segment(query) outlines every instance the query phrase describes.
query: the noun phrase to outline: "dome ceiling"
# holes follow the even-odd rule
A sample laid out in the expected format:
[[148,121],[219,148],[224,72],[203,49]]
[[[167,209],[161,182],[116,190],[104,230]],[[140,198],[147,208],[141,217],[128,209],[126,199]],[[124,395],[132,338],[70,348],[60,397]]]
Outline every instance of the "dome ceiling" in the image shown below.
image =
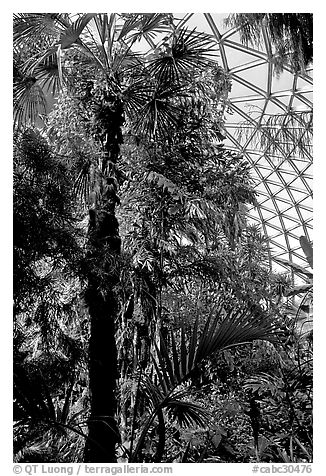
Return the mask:
[[274,71],[272,46],[266,30],[263,31],[263,40],[258,48],[241,44],[238,28],[226,28],[223,21],[227,14],[175,14],[176,26],[185,26],[214,35],[218,44],[219,57],[218,62],[230,76],[232,87],[225,116],[225,146],[242,153],[253,166],[252,175],[258,195],[258,206],[249,210],[250,220],[260,224],[270,242],[271,258],[289,259],[302,266],[307,266],[298,238],[303,234],[312,242],[312,69],[308,69],[305,74],[294,74],[289,66],[285,66],[283,71],[278,77]]

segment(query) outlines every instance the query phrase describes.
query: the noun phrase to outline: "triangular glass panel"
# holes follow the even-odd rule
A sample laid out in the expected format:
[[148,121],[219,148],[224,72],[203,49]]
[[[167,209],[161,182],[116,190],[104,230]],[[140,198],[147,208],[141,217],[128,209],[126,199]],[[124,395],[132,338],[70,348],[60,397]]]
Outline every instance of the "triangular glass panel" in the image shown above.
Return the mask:
[[300,227],[300,223],[299,225],[298,223],[283,217],[282,218],[282,223],[284,226],[284,228],[287,232],[288,233],[292,232],[293,234],[293,230],[299,229],[297,228]]
[[289,72],[284,70],[280,75],[278,78],[275,74],[273,77],[272,82],[272,92],[275,92],[287,90],[291,90],[293,86],[294,77],[293,74],[289,73]]
[[[287,249],[287,244],[285,238],[283,234],[282,234],[277,237],[277,246],[281,247],[282,250]],[[275,245],[275,242],[274,243]]]
[[292,190],[291,189],[291,193],[293,197],[296,202],[299,202],[303,200],[307,194],[307,192],[306,191]]
[[310,221],[312,221],[312,217],[311,212],[301,207],[300,208],[300,213],[302,216],[302,217],[306,224],[309,224]]
[[298,112],[303,112],[309,110],[309,106],[297,96],[295,97],[294,98],[292,104],[292,110]]
[[263,218],[265,221],[275,217],[275,212],[271,212],[267,210],[262,207],[261,206],[261,210]]
[[240,65],[246,64],[255,61],[260,55],[258,54],[256,55],[254,50],[252,53],[242,45],[238,43],[234,42],[232,38],[229,38],[223,42],[225,51],[228,58],[228,64],[230,69]]
[[270,99],[265,110],[265,114],[268,115],[284,114],[284,108],[280,107],[281,106],[277,104],[277,100],[274,101]]
[[265,91],[267,90],[268,76],[268,67],[267,63],[259,64],[260,65],[250,67],[251,64],[246,65],[247,69],[237,72],[237,75],[242,77],[247,81],[252,82],[256,86]]
[[311,89],[312,87],[312,86],[311,82],[302,77],[299,76],[297,79],[296,88],[296,90],[300,90]]
[[286,188],[282,188],[282,190],[276,194],[276,197],[279,198],[283,198],[287,201],[291,200],[292,199],[291,195],[287,189]]
[[291,188],[293,189],[297,189],[305,191],[307,193],[306,187],[301,178],[302,177],[297,177],[299,178],[294,178],[292,182],[291,183]]
[[282,185],[270,184],[265,184],[265,187],[266,185],[268,191],[270,191],[272,195],[277,195],[275,194],[279,193],[282,188]]

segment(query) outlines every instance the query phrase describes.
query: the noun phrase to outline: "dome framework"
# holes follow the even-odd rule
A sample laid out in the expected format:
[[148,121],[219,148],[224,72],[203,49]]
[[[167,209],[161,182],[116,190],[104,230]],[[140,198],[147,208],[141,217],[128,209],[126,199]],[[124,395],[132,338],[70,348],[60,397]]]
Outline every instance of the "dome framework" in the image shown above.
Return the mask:
[[303,235],[312,241],[312,68],[308,67],[305,73],[295,73],[287,63],[279,75],[275,74],[275,64],[277,60],[267,29],[262,26],[262,36],[263,40],[259,46],[244,45],[240,39],[239,28],[226,28],[224,21],[228,14],[196,14],[176,15],[175,23],[177,27],[195,28],[213,36],[217,43],[219,55],[218,62],[228,74],[232,84],[225,112],[225,146],[244,156],[252,166],[252,176],[257,194],[258,206],[248,209],[249,220],[260,225],[270,244],[270,261],[274,268],[280,266],[273,260],[279,258],[292,261],[306,268],[307,263],[298,238]]

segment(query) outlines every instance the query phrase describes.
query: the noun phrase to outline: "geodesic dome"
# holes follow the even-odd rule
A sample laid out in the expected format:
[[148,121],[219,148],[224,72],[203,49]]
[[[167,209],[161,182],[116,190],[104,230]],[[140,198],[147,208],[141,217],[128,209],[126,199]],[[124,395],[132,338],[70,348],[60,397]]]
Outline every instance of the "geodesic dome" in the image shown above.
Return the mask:
[[246,46],[241,43],[238,28],[227,28],[223,21],[229,14],[196,14],[175,14],[175,23],[177,27],[195,28],[214,36],[218,45],[219,56],[218,61],[229,75],[232,85],[225,117],[225,146],[244,155],[253,168],[252,175],[257,193],[258,207],[249,209],[249,219],[260,224],[265,235],[269,238],[271,263],[276,258],[290,260],[304,267],[307,263],[298,238],[303,235],[312,241],[312,68],[308,68],[305,74],[295,74],[289,65],[285,65],[283,72],[276,76],[274,67],[276,59],[267,30],[263,28],[263,40],[258,47]]

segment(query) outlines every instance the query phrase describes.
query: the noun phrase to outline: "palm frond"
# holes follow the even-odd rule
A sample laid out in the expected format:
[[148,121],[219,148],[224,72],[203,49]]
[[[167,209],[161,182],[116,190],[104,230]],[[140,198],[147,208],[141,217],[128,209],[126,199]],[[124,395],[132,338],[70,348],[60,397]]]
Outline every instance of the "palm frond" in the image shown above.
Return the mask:
[[195,66],[203,68],[210,64],[210,56],[214,54],[214,50],[216,49],[214,41],[210,35],[193,30],[180,29],[172,36],[169,44],[169,38],[163,46],[163,51],[154,56],[148,65],[148,69],[151,74],[156,77],[158,81],[170,84],[178,84],[181,80],[182,76],[187,75]]
[[278,331],[277,325],[271,321],[261,308],[254,307],[240,310],[236,309],[227,313],[223,307],[223,303],[219,302],[215,311],[206,322],[204,328],[199,332],[197,320],[191,330],[191,336],[187,343],[185,328],[180,329],[180,347],[178,350],[174,338],[171,334],[172,349],[168,350],[167,344],[162,337],[160,349],[156,346],[157,361],[154,360],[155,369],[163,390],[171,392],[179,385],[189,378],[197,367],[206,359],[213,354],[222,350],[257,340],[265,340],[274,341],[277,339]]
[[14,83],[14,103],[13,107],[14,115],[14,125],[19,128],[23,125],[35,124],[42,114],[46,114],[47,108],[47,102],[43,91],[39,85],[34,81],[36,81],[34,77],[27,77],[22,81],[18,81]]
[[147,418],[131,460],[136,461],[144,444],[147,433],[159,411],[165,408],[169,415],[178,419],[180,424],[189,425],[196,423],[202,424],[209,419],[209,411],[188,401],[191,387],[185,387],[180,390],[176,389],[186,381],[206,358],[219,351],[259,339],[263,339],[273,341],[277,335],[277,327],[260,308],[248,306],[240,310],[236,309],[228,313],[224,309],[223,302],[219,301],[215,310],[210,316],[200,333],[197,320],[191,330],[191,339],[186,339],[186,332],[184,328],[180,328],[180,345],[179,350],[172,332],[171,335],[171,348],[169,348],[165,339],[161,335],[160,347],[155,344],[156,359],[153,355],[153,364],[159,384],[155,385],[147,376],[142,377],[141,384],[149,405],[150,412]]
[[23,46],[27,38],[29,40],[34,39],[37,41],[44,36],[50,36],[54,39],[58,37],[60,30],[59,24],[66,24],[67,22],[66,15],[57,13],[19,13],[14,15],[13,23],[14,33],[14,44]]
[[309,278],[310,279],[312,279],[313,275],[312,272],[294,262],[280,258],[275,257],[274,260],[279,263],[288,267],[294,271],[295,272],[305,276]]
[[100,192],[100,188],[101,174],[99,169],[90,159],[85,159],[82,163],[76,179],[74,185],[74,192],[82,201],[90,207],[95,203],[98,198]]
[[159,387],[153,383],[152,379],[151,379],[145,374],[140,376],[139,381],[140,387],[140,391],[148,400],[149,404],[154,403],[160,402],[162,398],[162,392]]
[[119,41],[123,39],[126,40],[127,35],[133,30],[137,29],[139,26],[141,22],[141,15],[136,13],[133,13],[129,14],[123,14],[122,16],[124,20],[124,22],[122,26],[118,35],[117,40]]
[[189,401],[190,393],[190,387],[184,388],[178,391],[174,390],[179,383],[171,381],[167,373],[163,371],[161,375],[158,375],[161,383],[161,388],[153,383],[149,376],[143,375],[140,381],[142,394],[145,396],[146,402],[150,411],[144,423],[135,448],[130,457],[130,462],[134,462],[138,461],[138,457],[141,452],[149,430],[155,418],[163,415],[161,411],[165,409],[170,418],[177,421],[181,426],[188,427],[192,425],[206,425],[211,415],[209,411],[199,405]]
[[143,78],[137,78],[125,87],[122,92],[126,112],[130,118],[138,114],[148,101],[149,101],[150,97],[151,87],[149,90],[149,84],[144,82]]
[[95,13],[89,13],[80,15],[78,19],[61,32],[60,37],[60,44],[62,49],[69,48],[72,44],[77,43],[80,38],[80,36],[87,25],[96,15]]
[[54,45],[45,48],[34,55],[30,56],[23,66],[23,70],[25,74],[35,74],[35,70],[37,70],[41,65],[46,64],[51,61],[55,61],[54,59],[57,55],[58,49],[58,45]]
[[[177,395],[173,395],[172,397],[168,399],[164,406],[170,418],[178,422],[179,425],[183,427],[188,427],[194,425],[199,425],[203,426],[207,425],[211,415],[209,411],[198,404],[183,399]],[[187,395],[189,398],[189,391]]]
[[305,236],[301,236],[299,239],[300,243],[302,249],[311,268],[313,269],[313,248],[311,244]]
[[[164,359],[160,351],[159,351],[158,355],[158,359],[163,365],[160,369],[158,364],[154,359],[153,362],[156,373],[157,376],[159,380],[161,388],[162,388],[165,395],[168,395],[169,393],[174,387],[173,381],[171,382],[169,378],[168,374],[165,368],[164,363]],[[158,349],[156,345],[156,347],[156,352]]]
[[[162,84],[161,85],[150,89],[149,99],[139,111],[135,119],[134,128],[136,133],[152,138],[166,138],[171,132],[171,128],[176,127],[178,123],[182,109],[180,104],[183,99],[187,98],[187,94],[182,86],[169,86]],[[175,101],[177,97],[179,104]]]
[[46,57],[42,63],[38,64],[34,71],[35,78],[36,78],[40,86],[44,91],[50,93],[53,97],[60,90],[61,84],[58,67],[58,61],[57,54],[51,54]]
[[103,47],[108,37],[108,24],[109,26],[108,19],[108,14],[106,13],[104,14],[99,14],[94,17],[94,20],[95,24],[101,44],[102,44]]
[[169,14],[163,13],[149,13],[145,14],[132,14],[125,24],[122,30],[124,36],[133,30],[138,30],[130,35],[126,40],[134,42],[143,39],[147,40],[149,44],[154,40],[158,33],[166,32],[170,30],[169,29],[170,18]]

